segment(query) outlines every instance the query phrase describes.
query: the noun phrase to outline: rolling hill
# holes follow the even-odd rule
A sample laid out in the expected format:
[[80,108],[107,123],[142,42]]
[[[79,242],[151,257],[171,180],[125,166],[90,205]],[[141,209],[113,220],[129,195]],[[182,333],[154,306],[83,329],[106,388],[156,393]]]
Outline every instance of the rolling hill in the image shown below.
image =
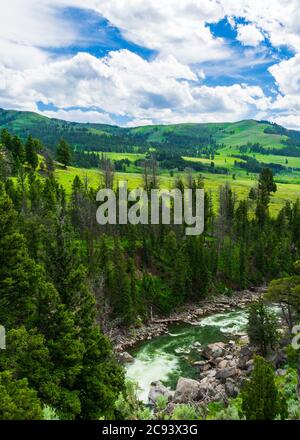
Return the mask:
[[67,122],[57,119],[51,119],[35,113],[0,109],[0,128],[5,128],[24,139],[30,134],[41,139],[46,147],[53,150],[61,137],[65,139],[75,148],[90,149],[101,151],[125,151],[129,148],[136,147],[147,149],[152,145],[159,149],[162,146],[175,149],[195,151],[199,148],[213,145],[222,150],[225,149],[227,154],[239,152],[239,147],[248,144],[258,144],[265,149],[278,150],[285,150],[282,155],[286,155],[288,148],[300,154],[300,132],[289,130],[266,121],[247,120],[234,123],[219,123],[163,125],[128,128],[99,124]]
[[[137,187],[141,181],[142,168],[137,162],[142,161],[150,147],[155,147],[162,157],[159,158],[160,180],[162,187],[169,187],[176,176],[180,176],[185,166],[204,174],[206,188],[212,192],[214,202],[219,192],[219,186],[229,180],[238,197],[244,198],[256,181],[259,167],[268,166],[272,168],[280,191],[272,198],[271,209],[272,213],[277,213],[286,200],[296,200],[299,194],[298,190],[300,182],[300,132],[289,130],[265,121],[248,120],[232,123],[187,124],[149,126],[126,128],[101,124],[85,124],[52,119],[35,113],[0,110],[0,130],[4,128],[24,139],[30,134],[40,139],[48,149],[54,151],[59,139],[64,138],[76,149],[100,151],[106,151],[107,156],[113,161],[128,160],[124,170],[117,173],[118,179],[127,180],[130,188]],[[73,162],[76,167],[70,167],[66,170],[57,165],[56,174],[58,180],[70,195],[73,180],[77,174],[83,179],[88,178],[89,184],[96,188],[99,181],[98,169]],[[179,155],[182,161],[180,169],[177,159]],[[178,155],[166,154],[173,151]],[[196,169],[197,163],[203,167]]]

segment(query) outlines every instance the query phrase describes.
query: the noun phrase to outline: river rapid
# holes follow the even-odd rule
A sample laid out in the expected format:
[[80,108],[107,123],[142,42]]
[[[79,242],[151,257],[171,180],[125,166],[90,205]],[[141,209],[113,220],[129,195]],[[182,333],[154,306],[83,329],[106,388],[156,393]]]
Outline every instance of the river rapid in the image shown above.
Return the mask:
[[138,383],[139,387],[139,398],[146,403],[147,403],[150,386],[151,382],[160,380],[172,389],[176,387],[177,380],[180,376],[194,378],[197,376],[197,370],[192,364],[193,362],[201,359],[200,349],[204,346],[213,342],[227,341],[238,335],[245,334],[245,330],[247,322],[247,312],[243,310],[217,314],[204,318],[199,321],[192,324],[181,324],[170,326],[168,333],[145,342],[134,349],[131,353],[134,358],[134,362],[126,366],[127,377]]

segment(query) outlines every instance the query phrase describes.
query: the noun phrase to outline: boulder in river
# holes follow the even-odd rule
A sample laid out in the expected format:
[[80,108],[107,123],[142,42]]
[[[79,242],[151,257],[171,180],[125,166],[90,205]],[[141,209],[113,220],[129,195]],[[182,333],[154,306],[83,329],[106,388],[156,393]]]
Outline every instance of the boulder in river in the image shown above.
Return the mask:
[[198,401],[201,396],[200,389],[200,385],[198,381],[191,379],[180,377],[177,383],[176,390],[174,396],[174,402],[177,403],[188,403],[194,401]]
[[210,344],[205,347],[202,352],[203,356],[207,358],[208,359],[215,358],[219,358],[225,355],[225,344],[222,342],[218,342],[216,343]]
[[165,386],[164,386],[162,382],[158,381],[156,381],[151,383],[150,389],[148,397],[148,401],[150,405],[155,405],[159,396],[163,396],[167,398],[169,402],[170,401],[172,400],[174,393],[169,389]]
[[127,352],[124,351],[117,354],[117,358],[119,362],[124,364],[126,363],[130,363],[134,362],[134,358]]

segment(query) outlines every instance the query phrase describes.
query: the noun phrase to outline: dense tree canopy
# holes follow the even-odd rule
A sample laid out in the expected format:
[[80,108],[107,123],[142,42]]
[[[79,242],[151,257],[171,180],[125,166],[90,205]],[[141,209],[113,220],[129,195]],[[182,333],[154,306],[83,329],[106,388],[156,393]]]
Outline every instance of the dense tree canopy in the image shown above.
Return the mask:
[[[8,349],[0,352],[0,385],[3,391],[0,401],[0,418],[40,418],[42,406],[52,407],[61,419],[84,419],[113,418],[118,415],[115,404],[124,388],[124,371],[115,359],[110,341],[105,334],[113,335],[116,329],[127,329],[147,321],[153,314],[164,316],[187,302],[195,302],[216,294],[231,294],[232,290],[260,284],[280,276],[270,287],[270,295],[293,308],[293,318],[299,315],[298,293],[300,280],[292,261],[300,260],[300,202],[286,203],[275,219],[271,217],[268,210],[270,199],[276,188],[271,171],[264,170],[261,174],[258,187],[249,199],[239,200],[228,183],[219,190],[218,209],[213,209],[212,194],[205,192],[205,233],[198,237],[185,236],[185,225],[99,225],[96,220],[96,188],[89,187],[88,182],[74,176],[71,194],[67,194],[55,178],[52,158],[45,153],[43,167],[38,166],[37,152],[41,153],[41,147],[30,136],[24,146],[21,141],[4,130],[1,135],[2,151],[0,166],[0,322],[7,328]],[[251,335],[265,350],[271,343],[272,318],[258,307],[252,312]],[[187,171],[187,177],[175,180],[175,187],[182,189],[189,184],[194,198],[196,189],[204,187],[204,180]],[[153,160],[145,165],[144,187],[159,187],[156,164]],[[70,149],[66,142],[60,141],[57,158],[65,167],[71,163]],[[106,161],[102,170],[102,177],[112,189],[114,182],[114,168]],[[268,335],[256,335],[262,321],[270,324]],[[16,405],[21,392],[24,396],[24,404],[17,412]],[[255,417],[251,403],[248,410],[251,418]],[[270,374],[270,396],[274,392]],[[269,374],[269,369],[263,365],[264,371]]]

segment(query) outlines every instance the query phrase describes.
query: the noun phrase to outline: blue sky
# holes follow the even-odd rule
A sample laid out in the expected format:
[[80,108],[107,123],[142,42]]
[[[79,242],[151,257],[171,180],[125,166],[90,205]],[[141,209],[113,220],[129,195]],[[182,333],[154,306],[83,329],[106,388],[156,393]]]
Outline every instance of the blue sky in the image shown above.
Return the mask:
[[249,118],[270,120],[291,128],[300,128],[300,0],[239,0],[162,0],[158,3],[148,0],[29,0],[10,0],[9,4],[0,6],[3,25],[0,30],[0,107],[36,111],[47,116],[83,122],[94,122],[125,125],[141,125],[159,123],[234,121]]

